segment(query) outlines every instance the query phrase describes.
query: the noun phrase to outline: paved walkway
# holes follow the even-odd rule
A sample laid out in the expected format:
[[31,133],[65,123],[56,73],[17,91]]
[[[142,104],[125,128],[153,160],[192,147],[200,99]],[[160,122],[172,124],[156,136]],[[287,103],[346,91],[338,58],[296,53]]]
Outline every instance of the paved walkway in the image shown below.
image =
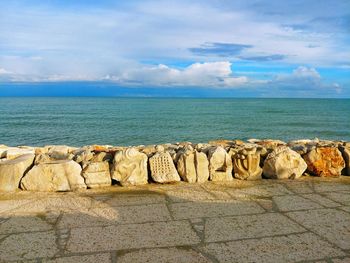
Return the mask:
[[97,190],[89,190],[77,193],[39,193],[19,192],[15,194],[2,194],[0,198],[0,262],[35,262],[183,262],[350,262],[350,176],[336,179],[306,178],[296,181],[286,181],[264,180],[256,182],[238,181],[227,183],[208,182],[200,185],[184,183],[173,185],[152,185],[124,188],[118,186]]

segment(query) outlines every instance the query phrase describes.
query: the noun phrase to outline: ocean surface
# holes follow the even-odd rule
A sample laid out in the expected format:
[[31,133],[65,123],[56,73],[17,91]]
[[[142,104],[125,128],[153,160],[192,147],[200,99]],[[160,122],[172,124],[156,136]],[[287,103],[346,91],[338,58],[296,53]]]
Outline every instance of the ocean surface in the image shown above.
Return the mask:
[[51,144],[65,144],[75,146],[94,144],[127,145],[153,144],[182,141],[201,142],[216,139],[231,139],[272,138],[284,140],[311,138],[350,140],[350,99],[236,99],[142,98],[88,98],[64,97],[48,98],[44,97],[28,98],[2,97],[0,101],[0,143],[13,146],[20,145],[30,145],[37,146]]

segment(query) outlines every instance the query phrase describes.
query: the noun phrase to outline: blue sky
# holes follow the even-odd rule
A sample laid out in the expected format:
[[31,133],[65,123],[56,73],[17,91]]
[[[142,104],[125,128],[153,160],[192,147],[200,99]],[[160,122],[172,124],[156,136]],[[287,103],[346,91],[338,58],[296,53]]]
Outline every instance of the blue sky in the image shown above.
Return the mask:
[[[94,95],[105,94],[101,87],[108,87],[109,94],[118,94],[126,89],[129,94],[155,95],[165,93],[188,96],[207,94],[227,96],[284,97],[350,97],[350,0],[297,0],[291,1],[240,0],[164,1],[68,0],[0,0],[0,96],[6,94],[20,94],[24,86],[35,93],[54,94],[61,83],[75,90],[77,94]],[[46,92],[42,92],[42,83],[48,83]]]

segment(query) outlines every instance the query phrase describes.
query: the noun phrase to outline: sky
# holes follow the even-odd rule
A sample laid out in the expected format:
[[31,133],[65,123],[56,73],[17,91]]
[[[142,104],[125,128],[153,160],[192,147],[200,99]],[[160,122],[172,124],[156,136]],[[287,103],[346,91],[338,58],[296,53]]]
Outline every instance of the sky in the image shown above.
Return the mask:
[[100,95],[161,96],[171,94],[175,96],[284,97],[303,97],[350,98],[350,0],[236,0],[164,1],[132,0],[128,1],[106,0],[0,0],[0,96],[13,95]]

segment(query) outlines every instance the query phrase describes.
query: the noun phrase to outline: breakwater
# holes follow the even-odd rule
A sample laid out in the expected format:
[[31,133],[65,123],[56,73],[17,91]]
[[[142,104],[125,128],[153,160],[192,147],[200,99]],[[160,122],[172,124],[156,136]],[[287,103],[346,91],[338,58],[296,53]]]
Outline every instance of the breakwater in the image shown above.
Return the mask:
[[286,142],[271,139],[265,140],[250,139],[246,141],[238,140],[219,140],[194,144],[190,142],[184,142],[171,144],[125,147],[102,145],[92,145],[79,148],[62,145],[52,145],[41,147],[32,147],[28,146],[10,147],[0,144],[0,191],[14,191],[18,190],[39,191],[72,191],[82,189],[103,187],[113,185],[125,186],[152,183],[175,183],[181,181],[192,183],[202,183],[208,181],[255,180],[264,179],[297,179],[303,176],[315,176],[338,177],[342,175],[350,175],[350,142],[313,139],[314,140],[297,140]]

